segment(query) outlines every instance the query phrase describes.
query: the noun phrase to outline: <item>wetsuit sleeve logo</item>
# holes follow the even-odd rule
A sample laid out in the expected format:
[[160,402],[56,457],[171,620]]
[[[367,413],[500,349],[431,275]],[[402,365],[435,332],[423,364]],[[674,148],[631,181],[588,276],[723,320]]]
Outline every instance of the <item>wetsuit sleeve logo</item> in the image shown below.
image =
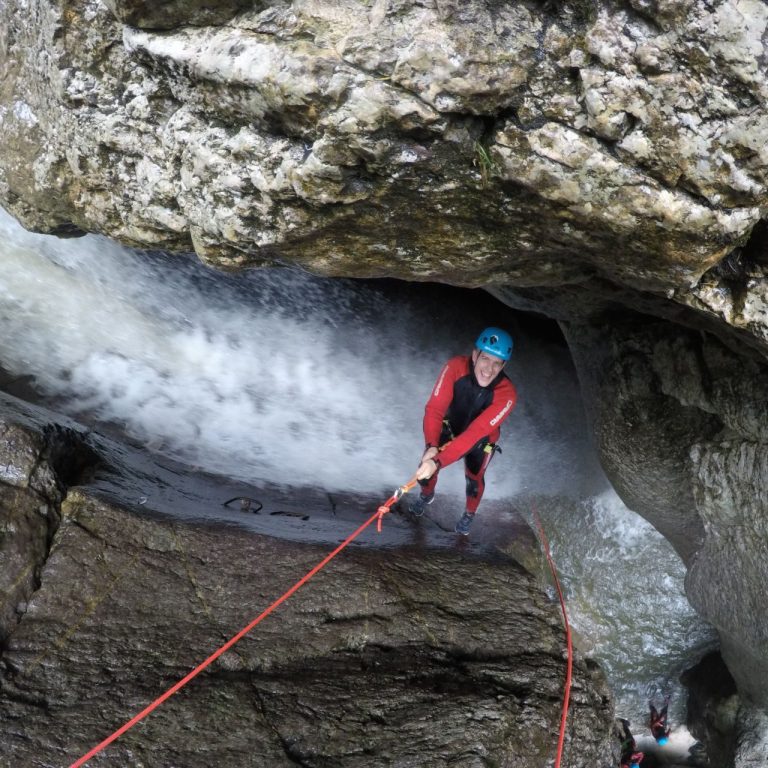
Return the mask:
[[448,365],[446,365],[441,372],[436,384],[433,392],[433,396],[436,397],[439,395],[444,379],[448,370]]
[[510,398],[500,412],[490,420],[490,425],[495,426],[509,411],[512,408],[513,402]]

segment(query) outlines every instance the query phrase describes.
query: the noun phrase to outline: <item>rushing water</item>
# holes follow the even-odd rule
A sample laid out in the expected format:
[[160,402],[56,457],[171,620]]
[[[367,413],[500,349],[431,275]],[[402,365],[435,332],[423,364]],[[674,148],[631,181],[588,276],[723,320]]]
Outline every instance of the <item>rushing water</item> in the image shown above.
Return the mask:
[[683,591],[684,567],[672,548],[651,525],[626,508],[612,489],[606,488],[603,492],[577,500],[551,499],[541,514],[549,533],[550,543],[564,590],[572,624],[581,649],[599,661],[608,674],[617,702],[617,714],[632,720],[634,733],[640,733],[648,715],[647,700],[653,698],[659,707],[664,695],[670,693],[670,724],[678,725],[685,720],[685,692],[678,680],[680,674],[711,647],[715,640],[712,630],[697,618],[688,604]]
[[[623,506],[602,476],[588,441],[574,372],[564,344],[484,294],[436,286],[321,279],[290,270],[266,270],[231,276],[208,270],[192,258],[135,252],[98,237],[64,240],[27,233],[0,210],[0,317],[3,323],[0,362],[10,378],[25,375],[55,409],[91,425],[120,431],[153,451],[215,473],[256,484],[265,482],[367,492],[395,485],[411,475],[422,449],[421,421],[424,401],[445,358],[468,350],[479,329],[489,323],[508,327],[517,341],[509,372],[519,391],[519,405],[504,429],[503,450],[490,469],[487,496],[512,499],[533,496],[550,500],[541,509],[566,588],[573,622],[583,644],[607,671],[617,695],[619,713],[639,721],[649,695],[676,690],[676,676],[711,638],[682,595],[683,566],[655,530]],[[440,491],[463,494],[463,477],[458,466],[441,475]],[[679,714],[679,695],[671,710]]]

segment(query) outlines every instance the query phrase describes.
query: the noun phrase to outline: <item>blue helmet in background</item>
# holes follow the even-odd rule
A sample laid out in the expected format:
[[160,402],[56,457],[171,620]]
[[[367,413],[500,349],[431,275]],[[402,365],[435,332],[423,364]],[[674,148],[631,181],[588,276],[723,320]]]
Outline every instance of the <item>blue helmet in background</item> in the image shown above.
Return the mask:
[[661,746],[663,746],[667,744],[669,740],[667,736],[660,737],[662,738],[657,739],[657,743]]
[[482,331],[477,339],[475,346],[482,351],[506,361],[510,359],[513,348],[513,341],[511,336],[505,331],[496,327],[488,327]]

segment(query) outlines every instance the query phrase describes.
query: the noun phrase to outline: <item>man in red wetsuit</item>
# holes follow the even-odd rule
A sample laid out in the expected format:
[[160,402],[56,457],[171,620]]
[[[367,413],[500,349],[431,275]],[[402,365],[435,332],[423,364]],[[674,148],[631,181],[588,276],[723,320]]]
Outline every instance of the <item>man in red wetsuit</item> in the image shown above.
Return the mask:
[[642,764],[645,758],[644,752],[638,751],[636,742],[629,728],[630,722],[622,717],[618,720],[622,725],[621,739],[622,737],[621,745],[620,768],[642,768]]
[[470,356],[452,357],[443,368],[426,404],[423,427],[426,446],[416,476],[421,486],[421,495],[408,507],[415,516],[422,516],[426,505],[432,503],[439,470],[460,459],[464,459],[466,483],[466,510],[456,525],[456,532],[467,536],[484,491],[484,475],[495,450],[501,426],[513,409],[516,401],[516,389],[502,370],[511,356],[513,344],[511,336],[500,328],[490,327],[482,331]]
[[642,752],[634,752],[624,757],[623,757],[620,764],[620,768],[641,768],[646,755]]
[[650,710],[649,719],[649,727],[653,736],[659,745],[663,746],[668,743],[670,732],[667,722],[668,718],[668,708],[670,700],[670,696],[665,696],[663,706],[661,710],[656,709],[652,701],[648,702]]

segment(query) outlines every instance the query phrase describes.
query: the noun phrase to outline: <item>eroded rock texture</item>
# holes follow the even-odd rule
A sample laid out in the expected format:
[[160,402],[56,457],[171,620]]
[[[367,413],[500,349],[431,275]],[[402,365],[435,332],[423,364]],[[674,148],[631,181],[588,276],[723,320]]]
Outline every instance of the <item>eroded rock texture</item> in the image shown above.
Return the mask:
[[0,200],[28,226],[52,232],[79,227],[143,246],[194,248],[204,259],[228,267],[267,260],[297,261],[321,273],[443,279],[462,284],[562,284],[602,275],[611,281],[661,293],[694,287],[704,273],[749,236],[765,203],[765,64],[762,39],[768,14],[760,1],[608,5],[590,1],[568,3],[426,2],[313,0],[248,4],[234,2],[205,6],[109,2],[75,0],[48,4],[4,3],[3,96]]
[[[339,767],[542,766],[556,750],[565,671],[564,635],[557,605],[547,599],[536,580],[508,557],[480,558],[454,551],[415,554],[406,549],[381,551],[349,549],[183,689],[94,759],[104,766],[316,766]],[[53,540],[36,563],[40,579],[24,597],[23,617],[6,624],[0,681],[3,728],[0,762],[6,766],[71,764],[140,711],[247,624],[328,554],[327,547],[284,541],[239,530],[154,519],[99,502],[83,489],[69,492]],[[600,671],[579,657],[576,662],[564,766],[587,768],[612,761],[610,697]],[[36,452],[35,434],[17,432],[16,444],[2,459]],[[2,539],[3,577],[22,577],[27,565],[8,559],[8,539]],[[38,498],[26,500],[29,536],[35,535]],[[0,498],[15,501],[16,488],[1,484]]]
[[758,746],[766,736],[758,730],[764,715],[749,710],[768,706],[765,682],[768,677],[768,626],[764,585],[768,579],[768,519],[765,495],[768,472],[765,459],[768,430],[766,395],[768,372],[763,364],[741,357],[707,334],[671,327],[667,322],[639,317],[602,326],[567,324],[567,330],[604,466],[622,497],[667,537],[687,564],[686,592],[694,607],[719,630],[724,659],[745,701],[742,716],[754,750],[744,745],[737,766],[750,766],[760,753]]

